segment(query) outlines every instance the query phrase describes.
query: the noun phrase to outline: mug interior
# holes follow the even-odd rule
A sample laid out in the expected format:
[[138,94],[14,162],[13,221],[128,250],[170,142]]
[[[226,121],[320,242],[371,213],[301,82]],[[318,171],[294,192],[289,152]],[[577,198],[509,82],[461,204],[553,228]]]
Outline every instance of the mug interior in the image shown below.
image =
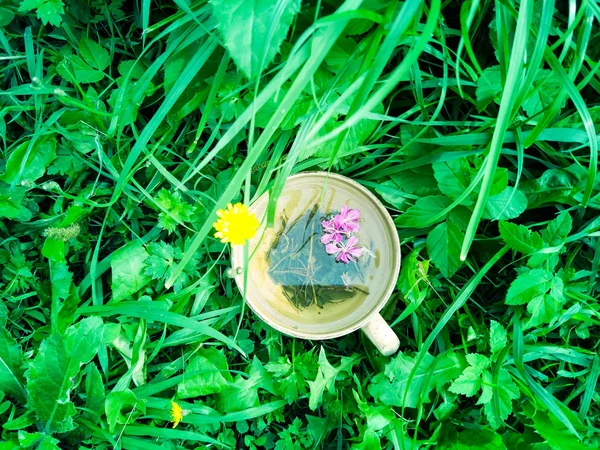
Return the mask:
[[[277,203],[274,228],[267,228],[265,216],[268,202],[268,192],[261,196],[250,208],[261,221],[262,227],[248,245],[250,258],[247,277],[246,302],[259,317],[273,327],[288,335],[310,339],[326,339],[344,335],[361,327],[382,308],[394,289],[400,266],[400,256],[399,241],[394,224],[386,209],[373,194],[357,183],[345,177],[324,172],[298,174],[288,179]],[[361,256],[368,259],[368,264],[364,272],[362,293],[348,300],[300,309],[295,306],[284,294],[283,287],[275,282],[269,272],[272,267],[269,252],[278,241],[285,227],[309,211],[316,210],[324,216],[340,211],[343,205],[360,210],[361,218],[358,236],[361,245],[369,249],[370,255]],[[244,256],[243,247],[234,247],[232,253],[233,268],[237,270],[236,282],[242,293],[244,289]]]

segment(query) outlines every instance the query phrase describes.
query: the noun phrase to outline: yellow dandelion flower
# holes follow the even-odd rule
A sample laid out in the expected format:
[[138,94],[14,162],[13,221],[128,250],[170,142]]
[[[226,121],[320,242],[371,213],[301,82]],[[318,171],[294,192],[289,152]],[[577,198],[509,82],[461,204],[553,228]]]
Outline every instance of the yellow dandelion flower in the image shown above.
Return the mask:
[[218,220],[213,225],[216,231],[215,237],[221,240],[222,243],[230,243],[233,245],[244,245],[247,240],[255,236],[260,224],[255,215],[249,211],[248,206],[241,203],[234,205],[230,203],[227,208],[217,211]]
[[178,404],[172,400],[171,405],[171,412],[170,410],[171,417],[170,421],[174,424],[172,428],[176,428],[183,418],[183,411],[182,407]]

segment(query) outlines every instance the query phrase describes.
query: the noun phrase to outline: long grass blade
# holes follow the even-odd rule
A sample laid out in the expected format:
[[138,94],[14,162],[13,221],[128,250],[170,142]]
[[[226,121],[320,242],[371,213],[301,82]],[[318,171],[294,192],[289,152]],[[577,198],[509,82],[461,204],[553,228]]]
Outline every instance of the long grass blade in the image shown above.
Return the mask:
[[[511,112],[514,108],[514,104],[518,91],[523,70],[523,64],[526,45],[529,33],[533,5],[531,1],[525,0],[521,4],[507,77],[504,87],[497,121],[490,145],[490,149],[485,162],[485,171],[479,195],[466,231],[461,251],[460,260],[465,260],[475,236],[476,231],[482,216],[492,184],[506,131],[511,119]],[[527,86],[521,86],[521,89],[527,89]]]

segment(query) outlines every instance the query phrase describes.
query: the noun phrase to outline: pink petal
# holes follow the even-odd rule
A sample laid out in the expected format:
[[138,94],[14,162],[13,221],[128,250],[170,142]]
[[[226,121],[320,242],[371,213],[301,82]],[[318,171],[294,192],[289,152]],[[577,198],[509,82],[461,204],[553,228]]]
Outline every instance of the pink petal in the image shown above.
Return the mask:
[[358,223],[354,222],[350,222],[345,225],[346,231],[347,229],[349,233],[354,233],[360,231],[360,226]]
[[362,255],[362,248],[358,247],[353,247],[347,250],[347,252],[352,256],[356,258],[360,258]]
[[334,235],[332,234],[326,234],[321,237],[321,242],[324,244],[328,244],[334,240]]
[[334,228],[337,230],[342,230],[345,226],[345,222],[343,218],[340,214],[338,214],[332,220]]
[[328,243],[330,244],[327,244],[325,249],[328,254],[336,254],[341,252],[341,250],[337,244],[333,243]]
[[356,209],[352,209],[350,210],[349,210],[347,215],[346,218],[349,222],[350,221],[354,222],[359,220],[360,218],[360,211]]
[[358,237],[354,236],[351,236],[347,241],[345,248],[351,248],[357,246],[359,239],[358,241]]
[[338,261],[342,261],[343,263],[348,264],[350,261],[348,256],[347,253],[343,252],[340,252],[336,258]]
[[333,231],[335,228],[333,220],[324,220],[326,221],[322,221],[322,227],[327,231]]

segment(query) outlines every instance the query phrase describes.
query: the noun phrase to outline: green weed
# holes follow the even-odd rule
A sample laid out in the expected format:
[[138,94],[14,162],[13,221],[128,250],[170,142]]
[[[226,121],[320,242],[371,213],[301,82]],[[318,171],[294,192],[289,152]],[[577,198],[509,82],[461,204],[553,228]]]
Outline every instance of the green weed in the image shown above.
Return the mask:
[[[256,449],[592,449],[600,447],[599,335],[600,183],[597,176],[600,109],[600,8],[596,1],[512,0],[429,1],[239,0],[128,2],[121,0],[7,0],[0,9],[0,450],[205,448]],[[249,312],[228,273],[229,248],[212,236],[216,212],[230,202],[250,202],[269,189],[276,200],[288,175],[307,170],[327,170],[349,176],[377,194],[395,218],[404,256],[396,291],[383,313],[401,339],[401,352],[385,359],[359,332],[325,343],[283,337]]]

